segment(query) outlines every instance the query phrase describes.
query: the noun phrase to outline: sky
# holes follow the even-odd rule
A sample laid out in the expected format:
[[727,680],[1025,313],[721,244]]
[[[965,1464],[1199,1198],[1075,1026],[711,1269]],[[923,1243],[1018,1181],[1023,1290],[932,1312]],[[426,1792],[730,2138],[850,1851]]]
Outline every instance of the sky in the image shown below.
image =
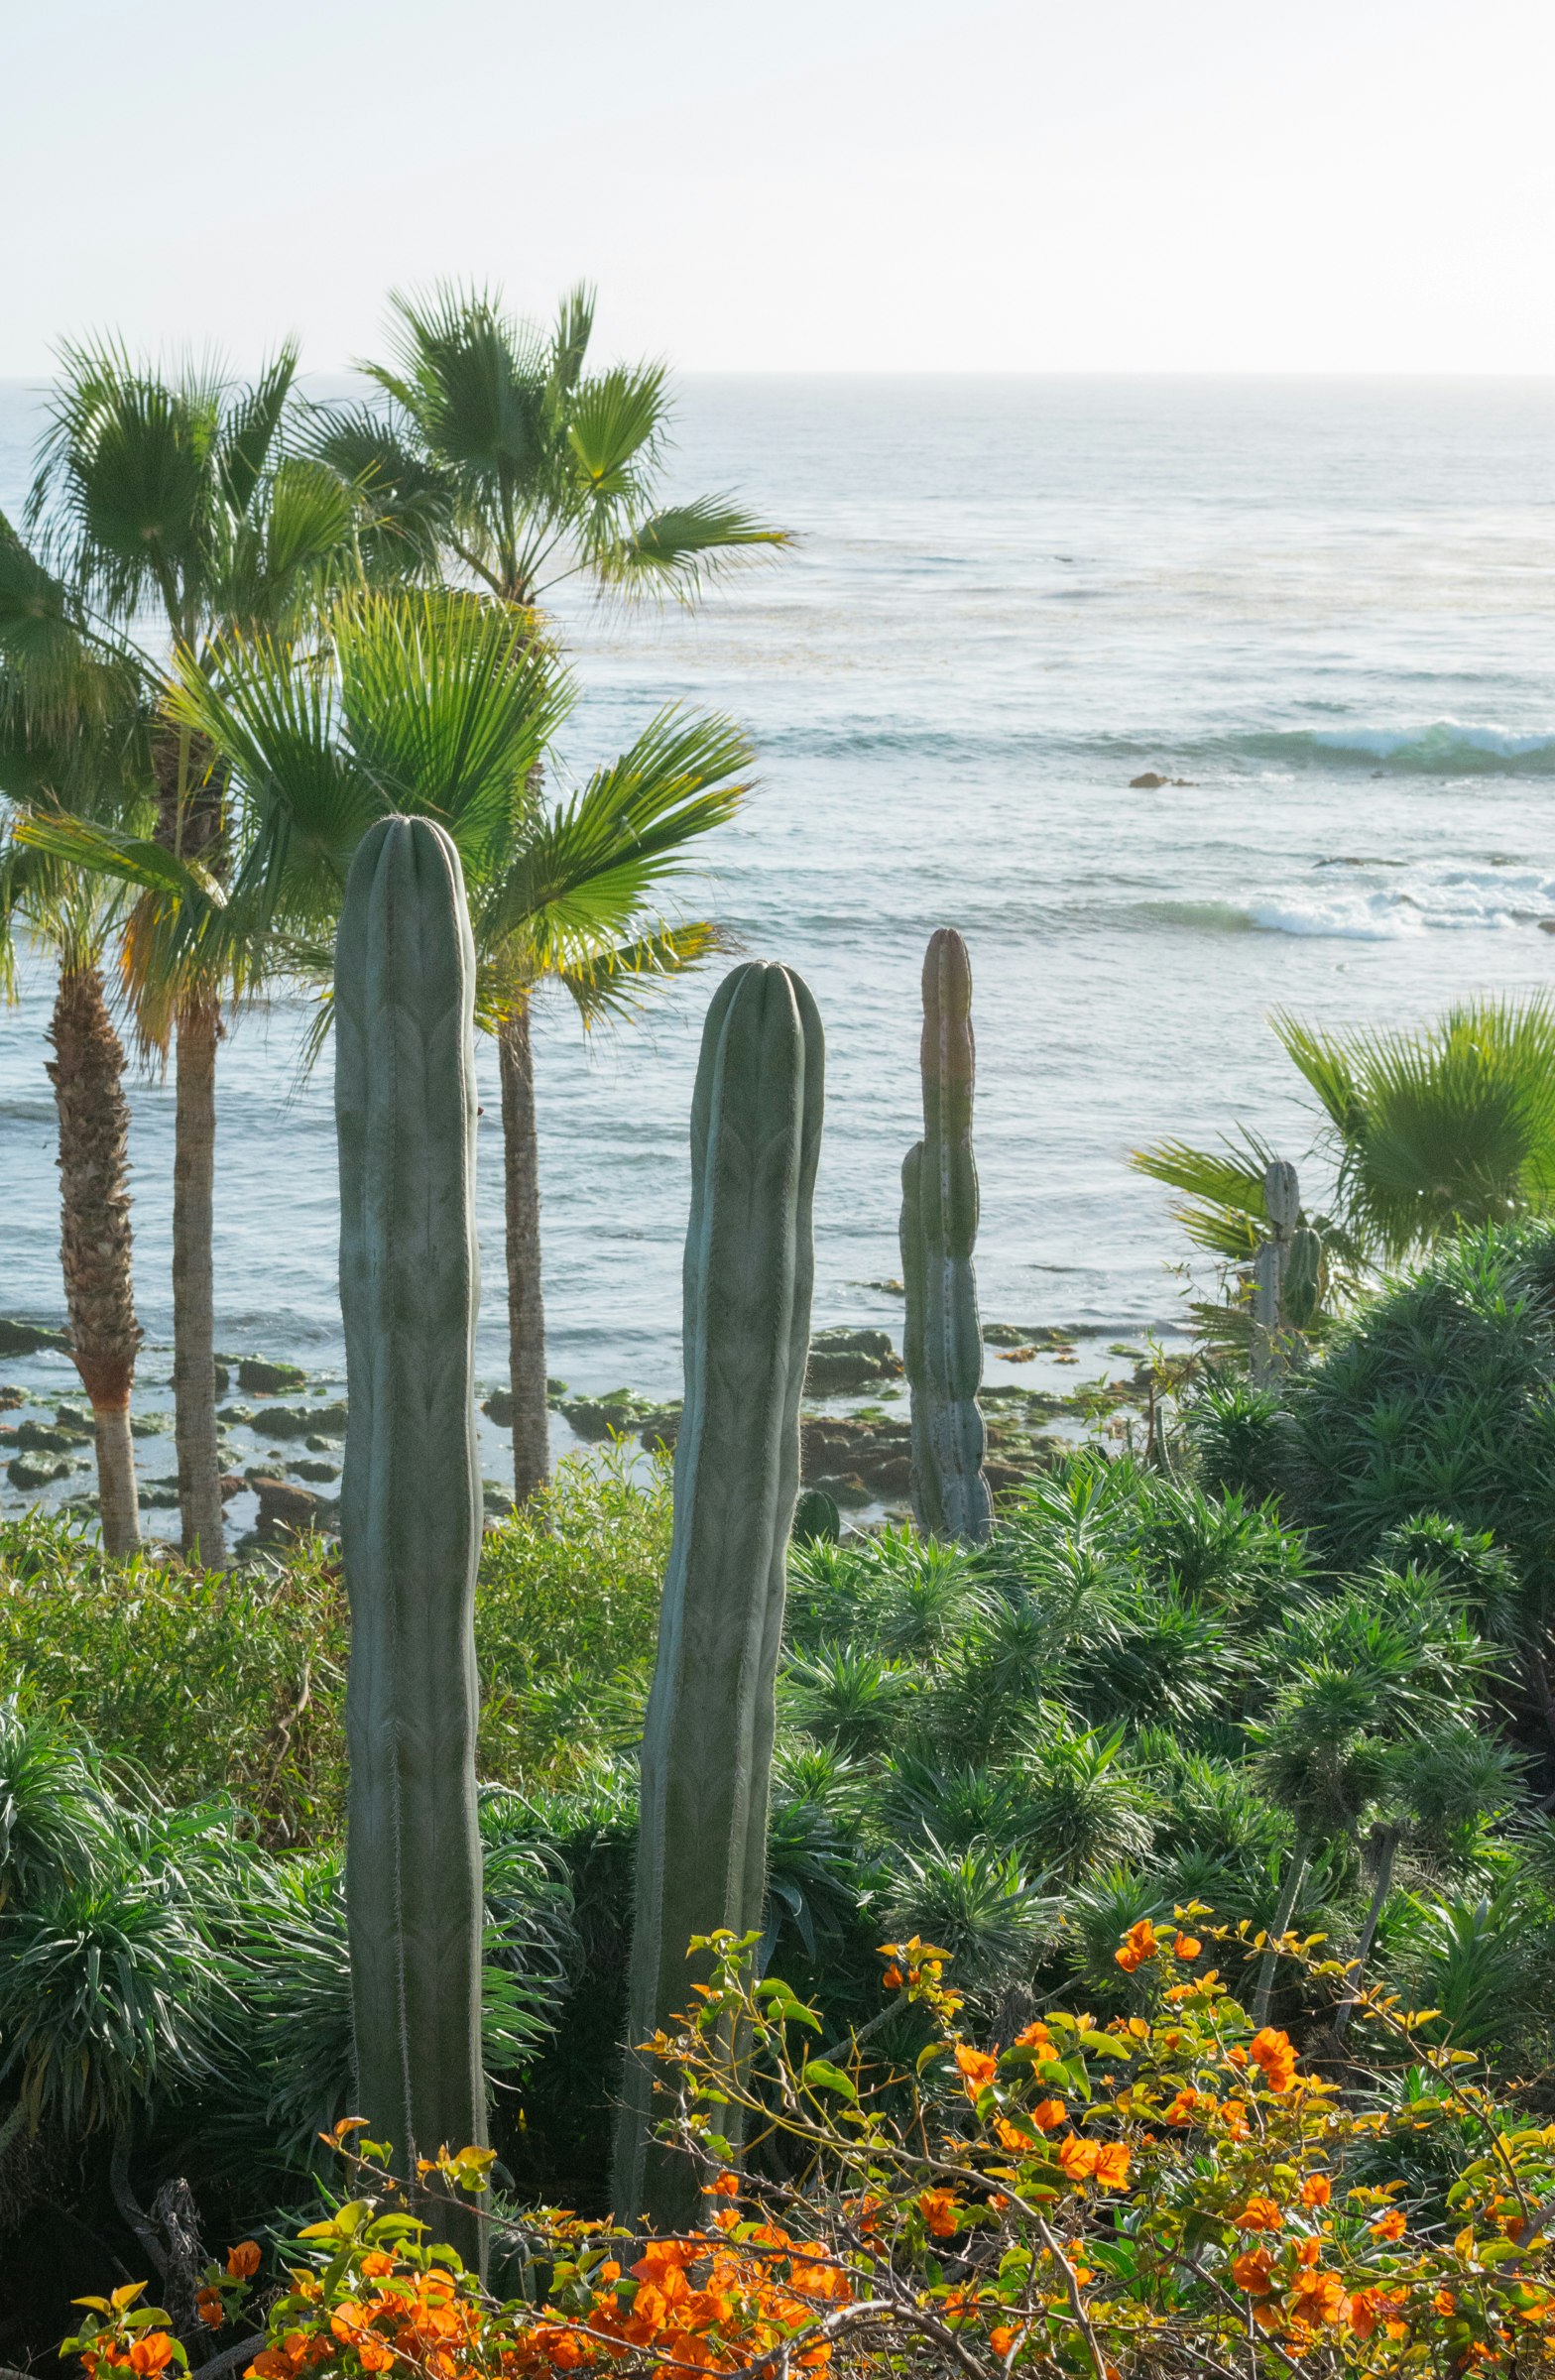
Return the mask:
[[1554,9],[1544,0],[596,0],[584,7],[489,0],[0,0],[6,204],[0,212],[0,377],[42,376],[59,339],[111,329],[148,351],[214,343],[245,369],[288,330],[319,371],[380,350],[384,293],[448,277],[499,284],[520,310],[541,314],[580,277],[599,286],[602,348],[664,355],[683,371],[1555,372]]

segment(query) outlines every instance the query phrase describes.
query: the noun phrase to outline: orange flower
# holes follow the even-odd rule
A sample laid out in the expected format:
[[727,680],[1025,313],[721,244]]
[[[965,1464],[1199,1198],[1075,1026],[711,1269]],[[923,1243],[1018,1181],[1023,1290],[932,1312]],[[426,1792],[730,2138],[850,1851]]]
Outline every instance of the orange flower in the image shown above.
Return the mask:
[[1233,2044],[1227,2050],[1226,2055],[1229,2063],[1239,2069],[1245,2069],[1249,2062],[1247,2050],[1241,2044]]
[[375,2249],[362,2257],[361,2270],[363,2277],[374,2279],[388,2277],[394,2273],[397,2259],[392,2253]]
[[1249,2232],[1272,2231],[1281,2227],[1284,2218],[1281,2210],[1275,2202],[1265,2196],[1254,2195],[1249,2200],[1243,2210],[1232,2219],[1236,2227]]
[[1282,2031],[1265,2026],[1255,2037],[1250,2047],[1250,2054],[1261,2069],[1268,2086],[1277,2093],[1290,2088],[1295,2079],[1295,2053],[1287,2035]]
[[1189,1962],[1195,1961],[1201,1954],[1202,1944],[1200,1939],[1178,1932],[1172,1945],[1174,1957],[1180,1961]]
[[1231,2269],[1233,2278],[1239,2288],[1251,2296],[1261,2297],[1267,2296],[1272,2288],[1272,2257],[1268,2248],[1260,2247],[1244,2252],[1234,2259]]
[[1355,2334],[1364,2340],[1373,2335],[1381,2317],[1381,2294],[1374,2288],[1354,2293],[1351,2300],[1348,2318],[1349,2325]]
[[1315,2174],[1306,2178],[1302,2186],[1301,2202],[1304,2206],[1327,2206],[1331,2202],[1331,2183],[1327,2174]]
[[1100,2186],[1111,2189],[1121,2189],[1126,2185],[1130,2171],[1131,2153],[1125,2142],[1098,2144],[1095,2149],[1094,2173]]
[[1188,2124],[1201,2114],[1213,2114],[1218,2103],[1211,2094],[1185,2087],[1177,2093],[1163,2112],[1163,2121],[1174,2124]]
[[889,1990],[900,1989],[904,1980],[900,1966],[894,1962],[886,1967],[883,1977],[883,1986]]
[[1294,2320],[1311,2323],[1334,2324],[1344,2320],[1349,2312],[1349,2300],[1340,2275],[1321,2271],[1299,2272],[1292,2286],[1287,2309]]
[[219,2291],[205,2287],[197,2293],[195,2302],[198,2318],[207,2326],[213,2329],[222,2327],[225,2320],[225,2310]]
[[727,2172],[720,2173],[713,2183],[707,2186],[708,2194],[733,2199],[739,2195],[740,2181],[738,2174]]
[[1444,2288],[1439,2288],[1435,2293],[1432,2300],[1433,2311],[1444,2317],[1453,2315],[1457,2309],[1456,2300],[1453,2294]]
[[992,2083],[997,2072],[997,2059],[958,2042],[954,2051],[955,2062],[963,2077],[967,2096],[975,2102],[980,2089]]
[[927,2228],[934,2237],[944,2238],[954,2236],[957,2225],[957,2202],[953,2194],[945,2189],[923,2191],[919,2196],[917,2203]]
[[144,2377],[163,2371],[173,2358],[176,2344],[168,2331],[154,2330],[144,2333],[133,2341],[129,2348],[128,2361],[132,2371]]
[[1225,2101],[1220,2110],[1229,2137],[1234,2141],[1246,2139],[1249,2130],[1247,2105],[1239,2099],[1233,2098]]
[[226,2269],[229,2277],[241,2280],[251,2279],[259,2269],[262,2253],[258,2243],[252,2240],[245,2240],[229,2249],[226,2259]]
[[1093,2176],[1097,2171],[1098,2144],[1083,2139],[1071,2133],[1058,2148],[1058,2160],[1062,2170],[1072,2182],[1081,2182]]
[[1054,2044],[1048,2027],[1040,2020],[1034,2020],[1020,2031],[1016,2038],[1016,2046],[1034,2049],[1044,2056],[1053,2056]]
[[1042,2132],[1051,2132],[1066,2120],[1067,2111],[1065,2101],[1056,2097],[1046,2097],[1035,2104],[1029,2111],[1029,2119]]
[[1133,1972],[1158,1955],[1159,1946],[1152,1923],[1144,1918],[1129,1929],[1125,1935],[1122,1946],[1115,1954],[1115,1961],[1125,1972]]
[[1036,2136],[1002,2116],[996,2119],[995,2134],[1001,2146],[1014,2151],[1031,2150],[1038,2146]]
[[1401,2237],[1406,2228],[1406,2218],[1403,2212],[1396,2208],[1390,2208],[1382,2216],[1369,2226],[1372,2237],[1380,2241],[1393,2241]]
[[995,2327],[990,2334],[990,2345],[994,2354],[1002,2360],[1009,2356],[1016,2342],[1017,2334],[1012,2326],[1002,2324]]
[[1321,2242],[1318,2237],[1310,2235],[1299,2240],[1296,2251],[1298,2264],[1303,2267],[1312,2267],[1316,2265],[1321,2253]]

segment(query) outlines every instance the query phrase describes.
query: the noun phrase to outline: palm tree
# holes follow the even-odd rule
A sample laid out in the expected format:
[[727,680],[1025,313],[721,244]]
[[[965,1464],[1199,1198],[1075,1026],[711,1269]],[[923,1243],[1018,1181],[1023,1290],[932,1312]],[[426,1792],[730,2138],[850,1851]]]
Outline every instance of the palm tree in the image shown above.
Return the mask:
[[787,545],[789,534],[760,522],[723,495],[658,502],[669,416],[668,373],[657,362],[586,371],[595,296],[581,285],[564,298],[548,333],[506,312],[500,294],[440,284],[429,297],[392,296],[392,361],[361,366],[390,404],[318,409],[306,440],[308,449],[369,500],[377,541],[409,571],[438,566],[504,602],[532,609],[558,583],[581,574],[600,587],[689,595],[740,552]]
[[[717,929],[702,921],[665,921],[655,906],[658,890],[683,868],[691,841],[733,816],[748,789],[749,744],[729,721],[667,709],[575,794],[548,806],[539,794],[537,766],[574,694],[529,615],[469,594],[405,591],[342,598],[323,614],[323,646],[310,654],[263,637],[233,644],[217,675],[187,669],[173,709],[185,730],[219,755],[240,819],[241,859],[210,934],[266,944],[276,965],[327,981],[328,940],[354,845],[373,818],[395,809],[438,816],[460,846],[478,954],[477,1016],[503,1052],[505,1105],[512,1058],[511,1019],[548,981],[570,995],[584,1022],[632,1012],[657,986],[694,966],[720,945]],[[523,1240],[513,1420],[517,1493],[530,1494],[549,1468],[538,1250]],[[510,1250],[516,1238],[511,1167],[506,1200]]]
[[[228,790],[219,756],[172,714],[167,697],[172,661],[195,676],[218,667],[225,641],[238,630],[294,633],[329,570],[354,557],[360,509],[356,493],[321,462],[286,453],[282,441],[298,361],[289,344],[252,386],[228,386],[213,367],[189,365],[169,376],[139,364],[110,342],[63,350],[26,519],[76,600],[118,645],[132,647],[152,695],[150,750],[156,808],[154,840],[176,865],[161,874],[139,854],[116,871],[143,889],[126,928],[121,957],[144,1045],[154,1050],[176,1039],[177,1138],[173,1214],[176,1418],[182,1544],[213,1566],[225,1559],[215,1410],[212,1240],[216,1061],[223,993],[242,989],[254,957],[231,936],[206,933],[230,860]],[[101,845],[93,865],[114,865]]]
[[[790,541],[724,496],[659,501],[669,411],[667,374],[659,363],[586,370],[594,313],[593,292],[581,286],[564,298],[548,333],[506,313],[500,295],[442,285],[426,298],[394,296],[391,362],[363,366],[389,404],[329,409],[314,416],[308,449],[364,494],[372,513],[371,553],[380,566],[437,571],[529,611],[566,579],[581,576],[600,589],[694,597],[707,577],[740,555]],[[506,1248],[517,1493],[523,1498],[548,1472],[538,1150],[532,1039],[532,994],[544,969],[533,969],[519,941],[503,974],[504,996],[491,1020],[498,1041],[505,1156]],[[591,966],[594,996],[603,1004],[629,982],[682,965],[708,947],[706,926],[621,944],[616,923],[602,911],[592,960],[574,950],[569,985],[581,1000]]]
[[[110,1553],[131,1552],[140,1540],[129,1405],[141,1333],[134,1305],[123,1046],[109,1011],[103,974],[104,957],[123,920],[116,891],[18,844],[8,832],[0,843],[0,977],[10,986],[12,940],[17,927],[54,953],[58,968],[49,1067],[59,1118],[62,1260],[72,1353],[94,1416],[100,1524]],[[149,774],[145,711],[135,673],[118,654],[96,650],[61,586],[38,565],[0,516],[0,650],[15,648],[0,667],[0,791],[21,808],[35,803],[124,818],[148,807]]]
[[[1333,1216],[1303,1213],[1324,1244],[1324,1296],[1341,1303],[1372,1264],[1396,1260],[1468,1228],[1555,1205],[1555,1002],[1541,993],[1524,1002],[1477,1000],[1460,1003],[1422,1030],[1321,1032],[1280,1012],[1269,1019],[1276,1037],[1320,1103],[1324,1120],[1317,1146],[1337,1173]],[[1185,1195],[1177,1214],[1190,1238],[1230,1267],[1251,1263],[1268,1230],[1262,1178],[1272,1152],[1247,1130],[1214,1150],[1170,1140],[1132,1155],[1134,1167]],[[1207,1306],[1195,1309],[1206,1328],[1234,1338],[1234,1310]]]

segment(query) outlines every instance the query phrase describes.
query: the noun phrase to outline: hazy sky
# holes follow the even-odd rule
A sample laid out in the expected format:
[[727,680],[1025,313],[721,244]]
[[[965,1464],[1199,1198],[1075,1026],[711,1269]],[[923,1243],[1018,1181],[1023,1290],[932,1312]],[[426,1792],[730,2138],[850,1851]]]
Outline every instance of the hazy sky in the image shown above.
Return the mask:
[[5,204],[0,211],[0,375],[41,374],[58,337],[117,325],[134,345],[215,340],[245,366],[283,329],[301,333],[309,365],[332,370],[374,344],[386,288],[454,274],[498,280],[530,311],[582,275],[600,284],[605,345],[666,354],[684,369],[1555,371],[1555,11],[1546,0],[1036,0],[990,8],[932,0],[0,0]]

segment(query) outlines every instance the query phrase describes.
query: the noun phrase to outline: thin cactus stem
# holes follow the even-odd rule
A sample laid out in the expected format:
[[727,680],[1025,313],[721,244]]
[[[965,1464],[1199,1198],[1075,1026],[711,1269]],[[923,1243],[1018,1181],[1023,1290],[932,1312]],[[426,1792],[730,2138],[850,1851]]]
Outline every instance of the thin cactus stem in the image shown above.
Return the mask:
[[912,1493],[919,1525],[930,1534],[976,1543],[986,1538],[991,1522],[991,1496],[984,1472],[985,1428],[977,1397],[982,1378],[983,1349],[973,1258],[979,1215],[979,1192],[972,1137],[975,1064],[969,957],[961,935],[948,927],[930,937],[922,974],[924,1017],[921,1048],[924,1134],[903,1160],[900,1239],[905,1296],[904,1365],[911,1392]]
[[1262,1386],[1280,1375],[1286,1368],[1286,1352],[1283,1342],[1283,1288],[1293,1239],[1300,1215],[1299,1188],[1295,1167],[1285,1160],[1272,1159],[1264,1171],[1263,1185],[1269,1232],[1256,1258],[1254,1268],[1254,1331],[1251,1368],[1254,1379]]

